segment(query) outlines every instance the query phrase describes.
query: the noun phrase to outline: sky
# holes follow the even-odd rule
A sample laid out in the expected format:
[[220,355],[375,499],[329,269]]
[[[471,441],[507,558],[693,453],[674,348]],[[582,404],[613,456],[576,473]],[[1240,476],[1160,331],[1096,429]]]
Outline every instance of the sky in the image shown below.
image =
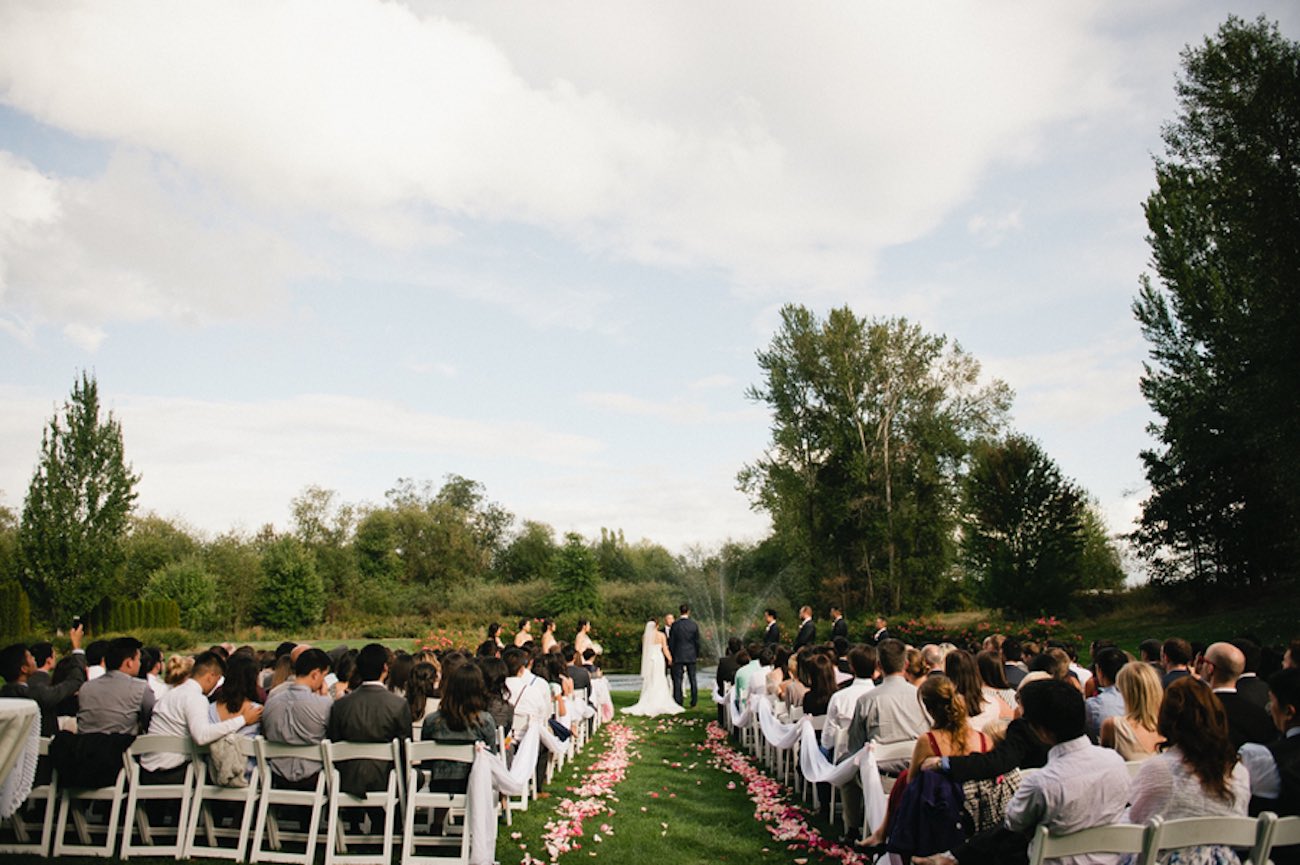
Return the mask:
[[654,2],[598,4],[312,0],[172,3],[7,1],[0,5],[0,504],[20,511],[46,425],[83,369],[97,376],[103,401],[123,426],[127,457],[141,476],[138,506],[208,534],[289,525],[289,502],[309,484],[335,490],[342,501],[379,503],[398,478],[470,477],[515,515],[593,537],[605,526],[679,550],[766,536],[770,522],[736,489],[736,473],[768,444],[769,414],[746,396],[785,303],[908,318],[957,342],[1016,391],[1012,419],[1098,500],[1112,532],[1128,531],[1146,493],[1140,458],[1152,417],[1137,389],[1146,349],[1129,307],[1150,261],[1141,204],[1152,188],[1161,125],[1175,118],[1179,51],[1211,34],[1230,14],[1275,19],[1288,39],[1300,38],[1300,9],[1293,2],[897,3]]

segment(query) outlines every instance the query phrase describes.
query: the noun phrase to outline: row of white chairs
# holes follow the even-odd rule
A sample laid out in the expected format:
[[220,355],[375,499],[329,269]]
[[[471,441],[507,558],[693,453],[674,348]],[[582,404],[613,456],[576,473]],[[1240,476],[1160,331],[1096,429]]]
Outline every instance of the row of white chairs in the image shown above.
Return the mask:
[[1029,865],[1042,865],[1048,859],[1094,853],[1134,854],[1133,865],[1154,865],[1163,852],[1206,845],[1225,845],[1240,851],[1250,851],[1241,860],[1243,865],[1265,865],[1272,862],[1270,855],[1274,848],[1300,845],[1300,816],[1279,817],[1271,812],[1264,812],[1258,818],[1242,817],[1203,817],[1166,820],[1156,817],[1144,825],[1120,824],[1096,827],[1062,835],[1054,835],[1044,826],[1038,826],[1029,848]]
[[[320,745],[293,746],[269,742],[262,737],[232,737],[253,767],[244,787],[219,786],[208,774],[207,747],[197,747],[186,737],[147,735],[137,737],[123,756],[123,766],[112,785],[88,790],[60,785],[56,771],[48,782],[33,789],[25,806],[8,821],[6,838],[0,838],[0,852],[132,858],[137,855],[212,858],[305,865],[313,865],[324,816],[325,865],[388,865],[400,831],[401,862],[406,865],[468,861],[469,839],[464,823],[465,795],[422,791],[421,764],[431,759],[473,763],[476,746],[420,742],[417,727],[411,740],[377,744],[323,741]],[[387,788],[358,797],[340,790],[338,764],[360,759],[390,763]],[[323,767],[311,789],[290,789],[276,783],[271,760],[291,758],[320,762]],[[144,783],[138,758],[151,754],[181,755],[185,762],[184,780],[168,784]],[[599,714],[572,725],[567,752],[548,755],[546,781],[583,747],[600,724]],[[361,835],[348,832],[339,810],[359,808],[382,811],[384,823]],[[535,783],[521,797],[501,800],[499,811],[509,823],[512,810],[527,810],[529,800],[539,794]],[[168,803],[176,818],[168,825],[155,825],[150,816],[153,802]],[[288,831],[273,806],[297,808],[297,831]],[[429,847],[456,847],[451,857],[423,855]],[[441,832],[433,832],[434,811],[447,811]],[[41,756],[48,755],[50,739],[40,740]]]

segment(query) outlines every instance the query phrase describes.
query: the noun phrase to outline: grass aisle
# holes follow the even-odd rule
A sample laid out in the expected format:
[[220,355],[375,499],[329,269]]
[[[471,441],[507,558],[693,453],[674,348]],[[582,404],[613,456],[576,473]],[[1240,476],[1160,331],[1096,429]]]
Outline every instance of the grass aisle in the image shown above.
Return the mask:
[[[584,820],[581,835],[572,839],[573,849],[552,858],[545,847],[548,834],[555,838],[562,802],[583,798],[573,793],[589,780],[589,767],[607,753],[611,745],[608,725],[589,744],[575,764],[568,765],[549,787],[549,795],[533,803],[527,812],[515,814],[513,827],[502,827],[496,855],[502,865],[526,865],[531,862],[575,863],[593,860],[619,865],[731,862],[801,863],[839,861],[839,857],[812,852],[800,840],[791,845],[775,840],[765,820],[778,824],[783,837],[801,819],[823,834],[831,831],[824,822],[788,808],[798,797],[782,806],[775,801],[776,785],[738,769],[735,757],[721,759],[706,746],[707,724],[716,718],[715,705],[706,697],[696,709],[672,718],[642,719],[619,715],[615,719],[636,737],[628,752],[629,761],[624,778],[603,801],[606,810]],[[615,693],[615,702],[620,708],[633,702],[636,695]],[[764,812],[765,821],[756,818],[756,806]]]

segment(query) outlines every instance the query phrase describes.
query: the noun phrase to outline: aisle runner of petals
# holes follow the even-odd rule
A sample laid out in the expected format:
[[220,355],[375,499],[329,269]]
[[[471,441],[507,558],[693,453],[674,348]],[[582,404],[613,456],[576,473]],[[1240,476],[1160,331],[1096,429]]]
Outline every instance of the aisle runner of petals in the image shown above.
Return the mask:
[[[571,796],[561,800],[556,809],[557,817],[546,823],[542,839],[551,863],[564,853],[582,849],[582,843],[576,840],[584,835],[583,822],[603,812],[614,816],[615,810],[609,805],[619,801],[613,794],[614,788],[624,779],[631,759],[637,755],[630,750],[638,738],[637,734],[623,723],[611,722],[603,728],[608,731],[609,747],[588,769],[584,780],[579,786],[567,788]],[[545,860],[538,859],[526,852],[520,865],[545,865]],[[608,835],[613,833],[613,829],[608,822],[601,824],[600,831]],[[593,833],[592,840],[598,843],[602,840],[601,833]],[[512,838],[519,839],[519,833],[513,833]]]
[[[697,747],[712,754],[709,763],[722,772],[739,776],[745,784],[748,795],[755,804],[755,818],[765,824],[772,837],[795,849],[805,849],[849,865],[867,865],[872,860],[850,847],[827,839],[808,822],[808,815],[805,809],[786,801],[787,790],[778,782],[768,777],[752,764],[748,757],[737,751],[730,744],[726,731],[715,722],[711,722],[707,727],[705,744]],[[728,788],[734,788],[734,782],[728,782]]]

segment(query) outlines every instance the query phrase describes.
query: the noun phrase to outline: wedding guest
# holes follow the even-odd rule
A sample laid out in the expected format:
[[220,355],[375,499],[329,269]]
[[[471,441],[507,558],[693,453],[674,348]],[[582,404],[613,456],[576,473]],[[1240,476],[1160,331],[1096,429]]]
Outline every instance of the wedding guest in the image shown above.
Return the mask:
[[[260,721],[263,708],[240,694],[241,709],[223,720],[214,722],[210,713],[211,707],[207,696],[224,676],[226,665],[221,657],[211,652],[204,652],[195,657],[191,674],[185,682],[165,694],[153,712],[148,730],[149,734],[188,737],[197,745],[207,745],[228,734]],[[187,756],[176,753],[152,753],[141,756],[140,761],[144,784],[178,784],[184,779]],[[256,692],[256,669],[250,659],[234,688]]]
[[1018,688],[1029,670],[1023,662],[1022,647],[1021,643],[1013,637],[1007,637],[1000,646],[1003,659],[1005,678],[1011,688]]
[[1167,689],[1173,682],[1180,678],[1190,676],[1190,671],[1188,666],[1193,657],[1192,649],[1189,641],[1179,638],[1169,638],[1161,646],[1161,663],[1164,673],[1162,680],[1163,687]]
[[1005,677],[1005,670],[1000,655],[995,651],[985,649],[976,655],[976,664],[982,684],[983,693],[986,699],[997,701],[999,717],[1008,719],[1014,716],[1017,704],[1015,689],[1010,686]]
[[141,643],[133,637],[120,637],[111,641],[104,655],[104,664],[108,672],[82,686],[78,694],[78,708],[77,728],[79,733],[123,733],[135,735],[148,729],[155,702],[154,693],[145,680],[138,678]]
[[[497,751],[496,724],[492,716],[487,710],[487,688],[482,672],[476,663],[464,663],[456,667],[448,677],[438,709],[425,719],[421,733],[421,741],[432,741],[442,744],[461,744],[481,742],[493,753]],[[434,792],[462,793],[466,790],[471,764],[453,761],[431,760],[421,766],[431,774],[428,789]]]
[[1164,740],[1158,729],[1158,717],[1164,694],[1159,675],[1149,663],[1135,662],[1122,666],[1116,677],[1116,686],[1123,700],[1124,710],[1122,714],[1108,717],[1102,721],[1099,736],[1101,746],[1115,749],[1126,761],[1134,762],[1147,759],[1157,753],[1158,747]]
[[422,724],[426,716],[437,706],[436,685],[437,669],[431,664],[422,662],[414,665],[411,669],[404,695],[411,712],[413,726]]
[[569,647],[564,654],[569,660],[566,672],[568,676],[572,681],[574,690],[583,690],[591,698],[591,673],[583,666],[581,652],[576,645]]
[[391,692],[399,696],[404,697],[413,664],[411,655],[403,651],[399,651],[394,653],[386,680],[386,685]]
[[[262,724],[263,735],[268,742],[292,745],[317,745],[325,738],[334,701],[328,694],[325,682],[332,665],[331,659],[322,649],[308,647],[293,662],[293,677],[282,686],[271,690],[263,711]],[[291,758],[284,757],[271,759],[272,784],[292,789],[314,790],[322,764],[318,759]]]
[[1237,681],[1237,692],[1248,701],[1267,711],[1269,693],[1267,683],[1258,675],[1262,658],[1262,651],[1258,642],[1247,638],[1238,638],[1230,641],[1243,654],[1244,666],[1243,671]]
[[828,702],[825,722],[820,737],[822,747],[828,751],[834,747],[837,730],[847,730],[852,718],[858,699],[876,686],[873,679],[876,670],[877,656],[876,649],[871,646],[860,646],[848,650],[847,659],[854,678],[848,686],[839,689]]
[[1203,655],[1200,671],[1202,678],[1211,688],[1225,710],[1229,736],[1235,751],[1248,742],[1266,744],[1277,738],[1273,723],[1269,714],[1241,695],[1238,690],[1238,682],[1245,665],[1244,655],[1237,647],[1225,642],[1218,642],[1208,646]]
[[[1143,825],[1155,817],[1170,820],[1193,817],[1246,816],[1250,795],[1250,779],[1245,765],[1240,763],[1229,739],[1226,715],[1219,701],[1210,690],[1186,675],[1166,687],[1157,727],[1167,742],[1167,749],[1143,763],[1132,783],[1128,821]],[[1228,862],[1236,858],[1228,846],[1211,845],[1206,847],[1181,849],[1177,854],[1179,862]]]
[[190,675],[194,661],[193,656],[173,654],[168,657],[165,666],[163,676],[165,684],[171,689],[183,683]]
[[[257,721],[248,721],[250,714],[245,711],[252,707],[264,712],[263,705],[258,702],[259,693],[258,678],[259,666],[253,655],[236,651],[227,665],[220,690],[220,697],[208,706],[208,719],[210,724],[219,724],[237,716],[245,718],[245,725],[237,732],[252,739],[261,733],[260,717]],[[245,773],[245,778],[250,777],[256,762],[250,758]],[[155,720],[159,714],[155,711]]]
[[1125,702],[1117,686],[1117,675],[1127,663],[1127,657],[1123,652],[1115,648],[1105,648],[1100,650],[1095,659],[1097,686],[1097,694],[1087,699],[1085,704],[1089,737],[1095,742],[1099,741],[1102,723],[1108,718],[1125,715]]
[[52,648],[39,664],[34,654],[24,644],[14,644],[0,652],[0,676],[4,677],[7,684],[0,691],[0,697],[30,699],[37,703],[40,713],[40,736],[52,737],[58,728],[57,716],[59,704],[74,696],[86,681],[86,670],[81,646],[82,630],[79,626],[70,632],[73,649],[73,670],[66,679],[56,684],[52,682],[49,672],[55,665]]
[[552,698],[549,684],[526,668],[527,656],[520,648],[511,648],[503,652],[503,659],[508,671],[506,682],[509,694],[509,701],[513,707],[511,728],[515,736],[521,735],[534,723],[546,724],[552,713]]
[[499,658],[484,658],[477,662],[484,675],[487,704],[487,710],[492,716],[496,725],[508,735],[511,731],[514,711],[510,701],[510,692],[506,682],[508,673],[505,662]]
[[778,693],[788,712],[797,706],[802,709],[804,699],[809,689],[810,684],[805,667],[804,653],[797,654],[789,654],[786,663],[786,672],[787,676],[780,684]]
[[141,651],[141,660],[140,677],[145,679],[154,693],[156,699],[160,699],[162,695],[166,693],[169,688],[161,676],[163,661],[161,650],[155,647],[144,647]]
[[767,672],[766,689],[769,696],[782,695],[784,691],[783,684],[792,677],[791,671],[794,667],[794,653],[788,648],[784,646],[776,646],[774,651],[771,669]]
[[906,664],[904,673],[908,681],[914,686],[918,686],[927,676],[930,671],[922,650],[910,646],[906,648],[905,656]]
[[834,666],[825,653],[811,652],[800,656],[804,661],[805,681],[808,685],[808,690],[802,701],[802,707],[805,715],[816,717],[825,715],[831,698],[837,691],[837,687]]
[[1012,713],[1008,711],[1005,716],[1000,709],[1001,701],[987,697],[973,655],[963,650],[957,650],[946,654],[944,661],[944,673],[950,680],[963,699],[966,709],[970,726],[977,731],[983,731],[991,725],[995,725],[1000,719],[1009,718]]
[[[331,709],[326,733],[332,741],[387,742],[409,738],[412,727],[410,710],[405,700],[388,691],[384,684],[389,662],[389,652],[383,645],[372,643],[363,647],[356,656],[355,671],[359,684],[349,693],[338,700]],[[358,797],[368,791],[385,789],[391,765],[379,761],[365,760],[349,760],[339,765],[340,789]]]
[[[1270,692],[1270,713],[1281,738],[1266,746],[1254,743],[1244,744],[1238,753],[1248,768],[1253,799],[1250,808],[1252,815],[1267,810],[1286,816],[1300,815],[1300,670],[1290,668],[1274,673],[1268,680]],[[1293,847],[1281,857],[1279,848],[1274,850],[1273,857],[1276,862],[1300,862],[1300,849]]]

